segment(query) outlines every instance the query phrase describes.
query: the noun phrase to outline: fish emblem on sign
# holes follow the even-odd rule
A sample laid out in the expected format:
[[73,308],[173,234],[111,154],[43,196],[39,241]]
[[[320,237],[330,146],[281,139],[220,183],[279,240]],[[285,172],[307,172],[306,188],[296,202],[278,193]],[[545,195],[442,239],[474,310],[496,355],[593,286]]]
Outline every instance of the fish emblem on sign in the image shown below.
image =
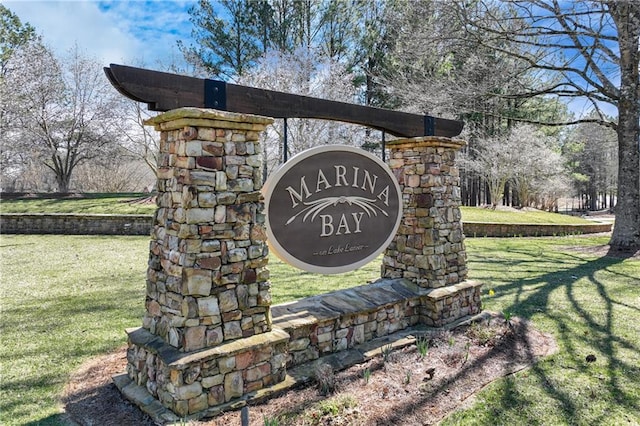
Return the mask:
[[398,183],[387,165],[374,155],[355,147],[329,145],[309,149],[295,156],[270,176],[263,188],[265,203],[268,243],[271,251],[284,261],[306,271],[322,273],[341,273],[359,268],[377,257],[388,245],[396,234],[402,215],[402,200]]

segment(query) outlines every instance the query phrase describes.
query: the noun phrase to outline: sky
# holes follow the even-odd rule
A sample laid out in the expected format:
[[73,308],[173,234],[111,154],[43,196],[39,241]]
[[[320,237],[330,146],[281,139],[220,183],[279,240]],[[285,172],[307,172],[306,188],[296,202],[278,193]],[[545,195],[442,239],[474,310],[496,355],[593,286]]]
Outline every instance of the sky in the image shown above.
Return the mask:
[[[187,45],[191,44],[191,25],[188,12],[189,8],[197,4],[197,0],[0,0],[1,2],[20,18],[23,23],[29,22],[43,38],[44,43],[60,56],[77,44],[85,56],[94,58],[105,66],[112,63],[155,69],[166,69],[170,63],[182,64],[183,58],[176,44],[179,39]],[[569,104],[569,108],[578,115],[586,114],[588,104],[583,100],[575,100]],[[606,106],[605,111],[614,116],[617,112]]]
[[77,44],[82,52],[106,65],[113,63],[156,68],[158,63],[166,64],[183,58],[176,45],[177,40],[182,40],[189,46],[192,25],[189,21],[188,9],[198,2],[195,0],[0,0],[2,4],[18,16],[23,23],[29,22],[43,38],[44,43],[61,56]]

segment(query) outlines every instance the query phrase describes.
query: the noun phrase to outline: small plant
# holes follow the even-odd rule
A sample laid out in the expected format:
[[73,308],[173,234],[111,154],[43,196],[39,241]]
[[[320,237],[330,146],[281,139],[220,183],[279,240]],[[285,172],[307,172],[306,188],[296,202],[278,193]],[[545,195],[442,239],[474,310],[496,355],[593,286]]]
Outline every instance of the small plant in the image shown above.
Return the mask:
[[453,336],[449,336],[448,341],[448,343],[449,347],[453,347],[455,344],[455,338]]
[[470,353],[470,342],[467,342],[465,346],[465,357],[463,363],[464,364],[468,361]]
[[512,327],[511,319],[512,317],[512,313],[508,311],[502,311],[502,314],[505,320],[505,323],[510,327]]
[[473,322],[466,332],[467,337],[474,340],[478,344],[482,346],[488,345],[492,345],[495,339],[495,332],[488,326],[483,325],[477,322]]
[[419,336],[418,338],[417,336],[415,343],[416,343],[416,347],[420,358],[424,358],[428,354],[429,348],[429,339],[425,336]]
[[363,372],[363,377],[366,385],[367,383],[368,385],[371,376],[371,372],[369,368],[366,368]]
[[385,363],[389,361],[391,356],[392,350],[393,349],[391,344],[389,344],[382,349],[382,354],[383,362]]
[[265,416],[263,419],[264,426],[279,426],[279,420],[276,416],[276,418],[270,418]]
[[353,396],[349,395],[345,395],[343,396],[335,397],[318,402],[317,411],[314,410],[316,418],[328,415],[335,417],[347,408],[351,408],[357,406],[357,402]]
[[405,375],[404,384],[406,385],[410,383],[411,379],[411,374],[412,374],[410,370],[407,370]]

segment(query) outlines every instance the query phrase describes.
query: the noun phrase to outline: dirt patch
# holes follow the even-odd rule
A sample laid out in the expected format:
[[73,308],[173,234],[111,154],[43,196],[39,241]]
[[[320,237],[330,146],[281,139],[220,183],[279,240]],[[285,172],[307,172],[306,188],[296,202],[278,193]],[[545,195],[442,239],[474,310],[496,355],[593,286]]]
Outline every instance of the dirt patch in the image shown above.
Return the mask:
[[[277,420],[279,425],[358,425],[435,424],[455,410],[467,405],[475,394],[492,381],[530,366],[540,358],[556,351],[557,347],[552,337],[537,330],[528,322],[513,317],[508,324],[502,317],[494,315],[489,320],[449,331],[432,332],[418,337],[416,344],[394,351],[383,349],[381,356],[339,372],[323,371],[317,383],[301,388],[291,390],[264,403],[249,406],[250,425],[264,425],[266,420]],[[64,391],[63,400],[67,413],[76,422],[82,425],[153,425],[152,421],[137,408],[126,401],[111,382],[111,375],[124,372],[126,364],[125,351],[123,347],[116,352],[90,361],[74,374]],[[229,412],[210,420],[188,423],[197,426],[240,425],[240,412]]]

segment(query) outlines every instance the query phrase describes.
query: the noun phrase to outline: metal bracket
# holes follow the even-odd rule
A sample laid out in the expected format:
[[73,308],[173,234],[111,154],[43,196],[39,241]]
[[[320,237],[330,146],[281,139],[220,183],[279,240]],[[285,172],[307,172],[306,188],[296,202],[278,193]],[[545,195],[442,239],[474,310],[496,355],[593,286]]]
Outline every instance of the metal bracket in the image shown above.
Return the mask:
[[425,115],[424,118],[424,136],[434,136],[435,134],[435,121],[434,117]]
[[226,105],[227,101],[226,96],[226,84],[224,81],[205,79],[204,82],[204,92],[205,98],[204,100],[205,108],[211,108],[226,111]]

